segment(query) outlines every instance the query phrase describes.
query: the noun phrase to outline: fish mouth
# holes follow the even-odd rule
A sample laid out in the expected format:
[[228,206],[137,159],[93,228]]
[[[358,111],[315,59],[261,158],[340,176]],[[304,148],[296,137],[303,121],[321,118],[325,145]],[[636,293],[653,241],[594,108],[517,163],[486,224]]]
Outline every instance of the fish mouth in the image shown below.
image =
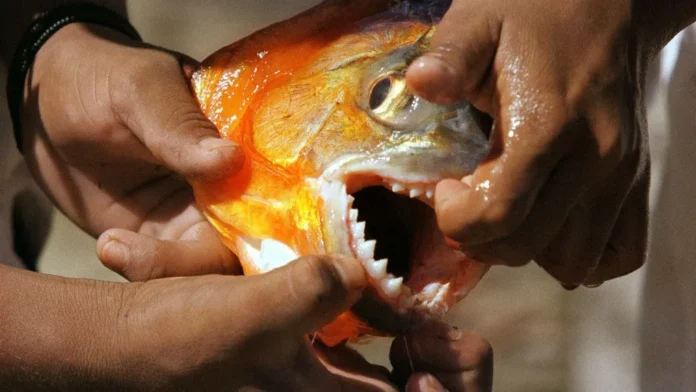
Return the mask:
[[439,229],[434,208],[433,196],[438,179],[430,179],[423,181],[408,181],[395,176],[365,172],[343,174],[341,181],[335,181],[325,189],[324,200],[335,200],[326,204],[335,220],[330,230],[335,233],[334,246],[340,253],[357,258],[361,261],[369,277],[370,286],[353,310],[361,318],[373,327],[390,334],[398,334],[427,321],[442,318],[451,307],[467,295],[486,272],[487,268],[448,244],[446,237]]

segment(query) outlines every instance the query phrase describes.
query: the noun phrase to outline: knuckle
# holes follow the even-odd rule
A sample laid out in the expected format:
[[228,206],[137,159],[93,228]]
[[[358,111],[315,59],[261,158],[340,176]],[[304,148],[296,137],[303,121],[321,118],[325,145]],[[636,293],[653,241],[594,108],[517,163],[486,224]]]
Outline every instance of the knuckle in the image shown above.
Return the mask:
[[149,62],[139,57],[135,57],[109,74],[114,77],[109,81],[113,88],[111,91],[112,96],[112,100],[117,109],[124,111],[130,109],[135,97],[138,97],[142,90],[143,86],[146,86],[151,76]]
[[137,105],[138,101],[146,100],[149,89],[149,87],[168,75],[174,70],[180,69],[177,59],[170,55],[159,51],[149,51],[144,55],[141,53],[133,53],[119,66],[110,73],[110,77],[109,84],[114,87],[111,90],[111,99],[117,109],[127,112]]
[[[209,136],[211,134],[217,134],[217,131],[215,127],[211,122],[207,120],[201,111],[191,102],[183,102],[172,109],[164,123],[165,129],[170,129],[180,133],[187,133],[194,129],[199,135],[197,136],[201,139]],[[201,134],[202,130],[209,131]]]
[[[166,263],[163,262],[161,256],[166,249],[163,244],[158,241],[153,244],[143,247],[137,247],[132,249],[132,257],[129,257],[128,263],[124,267],[123,274],[129,281],[147,281],[166,277]],[[137,263],[132,261],[137,259]]]
[[479,336],[477,344],[473,348],[471,352],[473,362],[477,367],[481,367],[493,362],[493,349],[491,344],[486,340],[480,337]]
[[509,234],[522,224],[527,214],[527,199],[526,195],[516,195],[508,199],[489,202],[484,208],[481,220],[492,234],[503,235]]

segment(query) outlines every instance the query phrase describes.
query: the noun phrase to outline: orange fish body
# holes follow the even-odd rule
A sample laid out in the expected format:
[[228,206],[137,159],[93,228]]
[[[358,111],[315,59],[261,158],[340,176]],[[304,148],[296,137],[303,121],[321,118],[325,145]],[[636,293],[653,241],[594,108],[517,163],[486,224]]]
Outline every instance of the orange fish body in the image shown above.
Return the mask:
[[[379,217],[360,222],[354,204],[365,198],[366,211],[379,204],[375,199],[384,196],[384,203],[427,214],[435,182],[444,178],[459,178],[471,172],[486,150],[485,138],[469,117],[462,119],[463,107],[444,108],[417,100],[404,90],[403,63],[421,48],[434,26],[419,20],[388,13],[387,1],[327,1],[304,13],[260,31],[211,55],[193,75],[192,83],[202,109],[224,137],[242,145],[246,158],[241,172],[217,183],[193,183],[197,201],[228,247],[239,256],[245,274],[261,274],[285,264],[299,256],[317,254],[341,254],[361,258],[371,276],[372,290],[362,307],[347,311],[317,333],[319,338],[329,346],[365,335],[395,334],[403,320],[437,318],[470,291],[487,269],[447,246],[432,216],[427,221],[416,217],[401,226],[421,226],[414,242],[424,243],[418,246],[403,243],[412,250],[404,258],[401,276],[389,269],[386,259],[375,260],[376,244],[389,243],[391,234],[375,240],[368,239],[368,231],[387,218]],[[441,124],[460,115],[458,126],[467,125],[468,131],[447,131]],[[383,309],[393,313],[395,322],[381,322]],[[380,187],[388,196],[373,190],[357,197],[362,189]],[[440,255],[451,261],[441,263],[430,260]],[[431,243],[421,238],[438,238]]]

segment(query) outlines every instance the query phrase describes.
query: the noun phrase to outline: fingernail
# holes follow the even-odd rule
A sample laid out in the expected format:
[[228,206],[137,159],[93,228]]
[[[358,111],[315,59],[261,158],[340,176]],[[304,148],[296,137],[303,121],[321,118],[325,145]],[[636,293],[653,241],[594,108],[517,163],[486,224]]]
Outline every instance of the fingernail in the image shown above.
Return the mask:
[[445,391],[445,390],[439,381],[432,375],[428,374],[424,374],[423,376],[419,378],[418,384],[421,391],[436,392]]
[[238,146],[236,143],[226,139],[214,137],[209,137],[204,139],[199,142],[199,146],[207,150],[212,151],[228,148],[236,149]]
[[419,96],[429,101],[444,104],[454,103],[457,94],[455,81],[457,76],[456,71],[445,61],[437,55],[432,53],[428,53],[415,60],[409,67],[407,71],[407,76],[409,84],[409,88],[413,89]]
[[97,247],[101,260],[111,264],[116,263],[120,265],[128,258],[129,254],[129,249],[127,245],[111,237],[107,237],[107,238],[104,242],[98,243]]
[[452,326],[453,327],[446,327],[439,331],[436,335],[436,336],[441,339],[451,341],[458,341],[462,336],[462,331],[457,328]]

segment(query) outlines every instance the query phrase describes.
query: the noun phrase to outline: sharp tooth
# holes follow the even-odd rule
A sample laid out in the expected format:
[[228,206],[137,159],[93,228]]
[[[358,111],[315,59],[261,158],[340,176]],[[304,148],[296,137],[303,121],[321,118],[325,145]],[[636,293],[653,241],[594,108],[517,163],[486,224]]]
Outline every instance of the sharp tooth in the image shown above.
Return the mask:
[[381,280],[385,278],[387,273],[387,269],[388,259],[382,259],[377,261],[367,263],[368,267],[368,272],[374,279]]
[[352,205],[354,201],[354,197],[350,196],[352,195],[347,195],[347,200],[348,206],[352,206]]
[[420,196],[423,193],[422,190],[415,188],[410,190],[409,195],[412,199],[413,198]]
[[376,241],[374,240],[371,240],[367,241],[363,242],[365,243],[360,244],[358,251],[358,256],[363,259],[368,260],[372,260],[374,256],[375,247],[376,245]]
[[353,238],[356,239],[360,239],[364,238],[365,222],[353,222],[355,223],[351,223],[351,229],[353,234]]
[[351,221],[356,222],[358,218],[358,210],[356,209],[350,209],[349,213],[349,217]]
[[376,280],[383,280],[386,276],[387,259],[382,259],[382,260],[371,262],[373,261],[369,261],[365,263],[367,271],[370,276]]
[[406,189],[404,185],[397,183],[393,183],[392,185],[391,183],[391,188],[394,193],[398,193],[403,191]]
[[389,278],[382,280],[381,285],[382,283],[382,287],[384,294],[391,298],[398,296],[401,291],[403,280],[403,276],[398,278]]
[[426,196],[428,199],[432,199],[434,192],[432,189],[428,189],[427,191],[426,189]]

